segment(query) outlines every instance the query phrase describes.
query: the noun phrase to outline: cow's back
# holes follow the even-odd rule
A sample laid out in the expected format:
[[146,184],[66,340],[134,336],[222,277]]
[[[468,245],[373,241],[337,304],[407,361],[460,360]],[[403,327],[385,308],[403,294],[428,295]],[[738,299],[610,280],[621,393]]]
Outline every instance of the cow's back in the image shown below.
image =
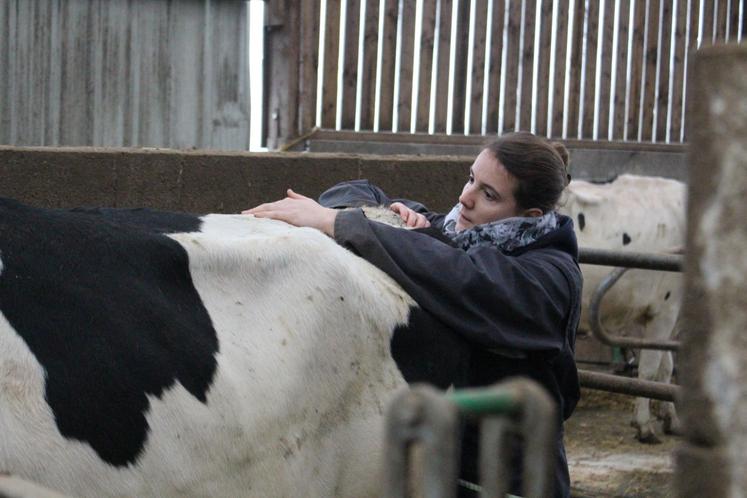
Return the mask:
[[390,395],[405,383],[388,350],[394,328],[407,322],[412,300],[388,277],[315,230],[294,228],[279,222],[243,216],[213,215],[163,222],[156,212],[129,219],[125,212],[81,212],[37,210],[2,201],[0,210],[0,469],[77,496],[132,495],[369,496],[377,493],[383,410]]
[[[679,181],[656,177],[622,175],[612,182],[601,184],[575,180],[570,183],[561,211],[573,219],[579,247],[651,253],[673,253],[682,249],[685,233],[685,185]],[[605,297],[601,311],[606,328],[629,332],[644,325],[656,314],[676,315],[681,297],[681,275],[669,272],[655,272],[647,270],[629,270]],[[613,268],[597,265],[581,265],[584,278],[584,285],[581,328],[588,328],[588,314],[591,295]]]

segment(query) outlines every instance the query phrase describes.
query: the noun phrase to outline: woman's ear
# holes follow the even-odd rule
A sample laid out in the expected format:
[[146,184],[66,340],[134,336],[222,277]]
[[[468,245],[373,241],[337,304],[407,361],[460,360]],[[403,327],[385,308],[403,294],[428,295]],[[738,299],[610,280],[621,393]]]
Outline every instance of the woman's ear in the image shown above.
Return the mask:
[[531,208],[524,211],[523,214],[524,217],[541,217],[543,214],[542,210],[538,208]]

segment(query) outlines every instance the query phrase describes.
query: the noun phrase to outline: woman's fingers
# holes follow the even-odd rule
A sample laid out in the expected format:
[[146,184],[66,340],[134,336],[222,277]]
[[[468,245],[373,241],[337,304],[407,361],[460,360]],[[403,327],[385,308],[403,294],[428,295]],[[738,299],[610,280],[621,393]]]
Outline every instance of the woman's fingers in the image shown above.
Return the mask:
[[399,202],[395,202],[389,206],[390,210],[398,214],[406,226],[412,228],[422,228],[429,227],[430,223],[424,215],[418,213]]
[[418,221],[416,228],[425,228],[430,227],[430,223],[427,218],[423,215],[417,215],[419,216]]
[[289,188],[286,193],[289,198],[298,199],[307,199],[311,200],[310,198],[305,196],[301,194],[296,193],[296,192]]

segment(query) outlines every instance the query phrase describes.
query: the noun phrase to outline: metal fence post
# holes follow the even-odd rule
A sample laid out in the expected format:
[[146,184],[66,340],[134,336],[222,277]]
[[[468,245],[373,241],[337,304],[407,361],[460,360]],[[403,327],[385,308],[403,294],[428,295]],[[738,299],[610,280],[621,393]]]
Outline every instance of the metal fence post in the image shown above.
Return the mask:
[[397,395],[390,404],[387,415],[385,472],[387,477],[383,496],[390,498],[403,498],[409,495],[409,472],[413,467],[410,458],[410,450],[416,442],[422,444],[424,465],[422,495],[429,498],[455,496],[458,472],[459,440],[458,435],[458,413],[480,421],[480,458],[481,492],[484,497],[505,498],[510,480],[510,440],[515,435],[521,436],[524,446],[522,467],[523,495],[527,498],[543,498],[552,495],[555,447],[558,430],[555,402],[534,380],[516,377],[487,388],[458,390],[444,396],[428,386],[418,385]]
[[456,494],[456,483],[458,468],[459,444],[457,434],[458,420],[456,407],[432,387],[424,385],[416,385],[409,390],[399,393],[390,403],[387,416],[386,429],[386,452],[385,473],[387,477],[383,496],[390,498],[403,498],[408,495],[409,471],[412,466],[410,459],[410,451],[414,444],[421,444],[423,449],[424,472],[422,486],[422,496],[429,498],[454,498]]

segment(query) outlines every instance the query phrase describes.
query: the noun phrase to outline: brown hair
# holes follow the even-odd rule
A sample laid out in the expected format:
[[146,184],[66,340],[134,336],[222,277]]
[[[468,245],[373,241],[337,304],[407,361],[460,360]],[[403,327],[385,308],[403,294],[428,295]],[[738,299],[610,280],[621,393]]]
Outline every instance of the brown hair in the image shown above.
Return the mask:
[[571,179],[567,172],[569,153],[563,144],[558,142],[550,142],[529,132],[518,132],[505,134],[485,147],[492,152],[495,157],[518,182],[514,194],[518,207],[522,209],[540,208],[544,214],[555,208],[565,187]]

